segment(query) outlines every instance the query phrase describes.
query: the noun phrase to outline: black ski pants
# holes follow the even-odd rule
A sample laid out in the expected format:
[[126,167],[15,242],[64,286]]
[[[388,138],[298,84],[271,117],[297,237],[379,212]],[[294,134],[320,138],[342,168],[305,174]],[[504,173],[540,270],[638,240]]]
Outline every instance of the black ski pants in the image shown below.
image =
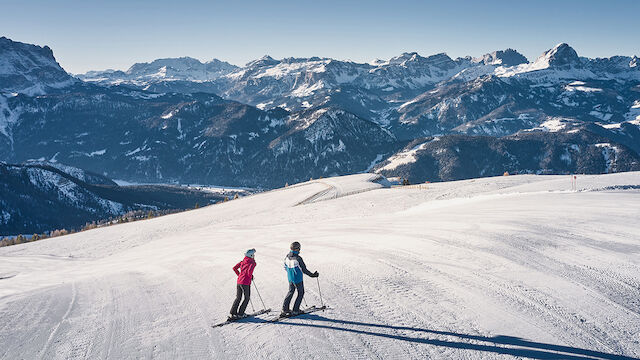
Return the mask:
[[[230,311],[230,314],[235,315],[240,315],[244,314],[247,306],[250,299],[250,285],[237,284],[237,289],[236,298],[234,302]],[[241,305],[240,303],[244,293],[244,300]]]
[[300,307],[304,294],[304,286],[302,281],[296,284],[289,282],[289,290],[284,300],[283,306],[283,310],[289,310],[290,303],[292,299],[294,293],[297,289],[297,295],[296,299],[294,303],[293,311],[299,311]]

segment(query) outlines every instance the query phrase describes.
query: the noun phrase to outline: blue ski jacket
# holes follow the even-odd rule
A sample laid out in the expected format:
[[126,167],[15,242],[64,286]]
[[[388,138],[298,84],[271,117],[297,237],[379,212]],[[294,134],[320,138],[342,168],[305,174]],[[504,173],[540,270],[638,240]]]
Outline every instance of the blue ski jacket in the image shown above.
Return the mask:
[[314,275],[307,269],[303,259],[299,255],[297,251],[291,251],[285,258],[284,263],[284,267],[287,273],[288,281],[295,284],[299,283],[303,281],[303,274],[310,276]]

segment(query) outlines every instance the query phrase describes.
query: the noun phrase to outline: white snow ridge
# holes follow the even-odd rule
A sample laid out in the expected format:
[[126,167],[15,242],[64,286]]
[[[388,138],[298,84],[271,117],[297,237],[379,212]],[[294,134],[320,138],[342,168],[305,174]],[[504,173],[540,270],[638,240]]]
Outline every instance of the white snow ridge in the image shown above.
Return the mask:
[[415,146],[411,149],[402,151],[394,155],[388,160],[388,164],[378,170],[378,171],[387,170],[391,170],[395,169],[399,166],[416,162],[417,160],[416,156],[418,152],[425,149],[427,144],[433,141],[438,141],[440,138],[435,138]]
[[[0,248],[0,359],[140,358],[179,359],[235,358],[252,359],[429,359],[494,359],[517,358],[552,359],[631,359],[640,357],[640,172],[577,177],[577,190],[571,191],[571,176],[520,175],[401,187],[383,187],[384,179],[371,174],[317,180],[182,213],[77,233],[67,236]],[[236,278],[232,268],[249,248],[257,248],[251,307],[262,308],[257,290],[267,306],[278,312],[288,286],[282,263],[292,241],[302,242],[301,255],[311,271],[319,270],[322,300],[330,309],[274,323],[266,322],[273,313],[212,329],[211,325],[225,318],[235,294]],[[306,302],[310,305],[321,304],[317,281],[305,276]]]

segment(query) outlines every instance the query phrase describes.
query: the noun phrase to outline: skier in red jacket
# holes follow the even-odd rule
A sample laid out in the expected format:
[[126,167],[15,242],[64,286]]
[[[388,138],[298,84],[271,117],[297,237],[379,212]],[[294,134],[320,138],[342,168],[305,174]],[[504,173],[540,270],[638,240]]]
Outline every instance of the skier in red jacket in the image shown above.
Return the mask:
[[[251,281],[253,278],[253,272],[256,266],[256,263],[254,259],[256,250],[254,249],[250,249],[246,251],[244,259],[233,267],[234,272],[238,275],[236,298],[230,311],[229,319],[233,320],[244,317],[246,316],[245,311],[250,299],[250,289]],[[244,301],[240,304],[243,295],[244,293]]]

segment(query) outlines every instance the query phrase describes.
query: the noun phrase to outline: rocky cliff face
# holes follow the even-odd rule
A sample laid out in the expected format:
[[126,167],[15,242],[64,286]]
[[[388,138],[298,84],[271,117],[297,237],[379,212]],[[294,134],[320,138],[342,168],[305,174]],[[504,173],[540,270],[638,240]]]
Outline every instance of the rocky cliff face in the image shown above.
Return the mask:
[[5,37],[0,37],[0,94],[22,93],[32,95],[37,95],[42,94],[51,89],[61,88],[72,84],[77,81],[64,71],[56,61],[50,48],[46,46],[42,47],[13,41]]

